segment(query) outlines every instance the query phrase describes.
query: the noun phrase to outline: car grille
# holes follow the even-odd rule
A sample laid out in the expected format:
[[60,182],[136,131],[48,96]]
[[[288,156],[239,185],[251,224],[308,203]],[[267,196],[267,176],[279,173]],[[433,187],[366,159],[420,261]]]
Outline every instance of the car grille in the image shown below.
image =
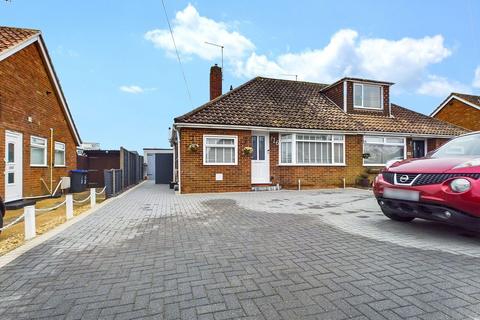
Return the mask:
[[382,172],[383,178],[386,182],[387,182],[391,184],[394,184],[394,176],[395,174],[391,172],[384,172],[383,174]]
[[396,179],[395,184],[400,184],[404,185],[406,184],[410,184],[417,178],[418,174],[407,174],[397,173],[396,175]]
[[[457,177],[468,177],[474,179],[480,179],[480,173],[461,173],[449,174],[443,173],[441,174],[420,174],[418,178],[414,181],[412,185],[415,186],[439,184],[449,179]],[[419,175],[417,174],[407,174],[397,173],[397,183],[395,181],[395,173],[391,172],[384,172],[382,174],[385,181],[391,184],[409,184]],[[408,180],[404,182],[399,181],[401,176],[404,175],[408,176]]]
[[480,173],[470,173],[472,174],[464,173],[458,173],[452,174],[454,173],[450,174],[421,174],[419,178],[415,181],[413,185],[426,185],[439,184],[449,179],[457,177],[468,177],[474,179],[479,179],[480,177]]

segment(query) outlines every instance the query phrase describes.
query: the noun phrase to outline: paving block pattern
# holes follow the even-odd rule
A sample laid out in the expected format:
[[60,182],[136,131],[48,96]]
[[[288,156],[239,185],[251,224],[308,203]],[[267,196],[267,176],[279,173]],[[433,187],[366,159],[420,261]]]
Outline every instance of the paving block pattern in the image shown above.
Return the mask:
[[[286,213],[281,210],[255,210],[242,204],[248,199],[260,208],[283,193],[272,192],[239,194],[176,196],[164,186],[145,184],[123,197],[112,202],[53,238],[28,252],[0,270],[0,319],[283,319],[474,319],[480,316],[480,259],[470,256],[403,246],[349,233],[326,224],[319,215],[311,214]],[[294,202],[300,193],[290,193]]]

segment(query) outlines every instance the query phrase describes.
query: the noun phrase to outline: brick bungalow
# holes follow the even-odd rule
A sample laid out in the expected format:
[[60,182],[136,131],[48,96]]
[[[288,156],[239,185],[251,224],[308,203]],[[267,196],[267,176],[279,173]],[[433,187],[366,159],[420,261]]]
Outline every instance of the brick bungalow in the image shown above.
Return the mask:
[[5,173],[0,176],[0,196],[9,202],[24,198],[51,194],[62,176],[68,176],[69,170],[76,168],[76,149],[81,141],[54,70],[40,31],[36,30],[5,27],[0,27],[0,157],[6,161],[0,161],[0,171]]
[[437,119],[442,120],[473,131],[480,131],[480,96],[457,93],[451,93],[434,111],[431,116]]
[[182,116],[175,118],[171,138],[175,151],[176,174],[180,193],[247,191],[259,186],[279,186],[289,189],[335,187],[355,184],[359,175],[369,169],[383,167],[388,160],[424,156],[427,152],[435,149],[452,137],[465,133],[464,129],[410,110],[390,102],[389,90],[394,83],[354,78],[343,78],[331,84],[324,84],[257,77],[222,95],[221,82],[221,70],[217,65],[211,68],[210,83],[211,101]]

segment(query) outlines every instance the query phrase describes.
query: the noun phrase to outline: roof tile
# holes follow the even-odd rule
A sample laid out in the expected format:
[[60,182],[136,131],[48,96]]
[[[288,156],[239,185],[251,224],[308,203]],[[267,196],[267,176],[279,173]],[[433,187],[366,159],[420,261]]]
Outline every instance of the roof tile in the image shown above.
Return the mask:
[[480,107],[480,96],[474,95],[465,94],[459,93],[452,93],[451,95],[457,96]]
[[0,26],[0,54],[21,43],[27,40],[31,37],[41,32],[38,30],[19,28]]
[[347,114],[321,92],[328,85],[316,83],[257,77],[188,113],[175,119],[177,123],[187,123],[284,128],[349,131],[362,132],[390,132],[454,136],[466,133],[464,129],[396,105],[392,105],[392,117],[386,117],[382,115],[362,114]]

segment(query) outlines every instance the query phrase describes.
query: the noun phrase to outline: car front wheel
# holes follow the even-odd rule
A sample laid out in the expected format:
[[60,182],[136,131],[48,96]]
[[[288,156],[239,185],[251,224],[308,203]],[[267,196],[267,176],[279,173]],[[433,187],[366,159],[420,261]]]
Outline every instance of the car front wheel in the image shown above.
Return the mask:
[[412,217],[403,216],[393,213],[382,208],[382,211],[384,215],[392,220],[402,222],[409,222],[415,219],[416,218]]

